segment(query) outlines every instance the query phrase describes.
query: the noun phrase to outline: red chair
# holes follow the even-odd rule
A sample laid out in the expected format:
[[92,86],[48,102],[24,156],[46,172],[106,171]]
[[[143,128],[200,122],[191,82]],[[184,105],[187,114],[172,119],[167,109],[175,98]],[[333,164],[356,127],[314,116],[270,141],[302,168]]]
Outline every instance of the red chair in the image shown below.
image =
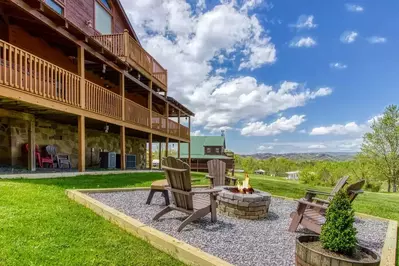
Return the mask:
[[[38,145],[35,145],[35,153],[36,163],[40,166],[38,167],[43,168],[45,163],[49,165],[48,166],[52,168],[54,167],[53,162],[53,161],[52,157],[47,157],[49,156],[43,157],[42,157],[40,152],[39,147]],[[25,144],[25,150],[28,154],[29,152],[29,144]]]

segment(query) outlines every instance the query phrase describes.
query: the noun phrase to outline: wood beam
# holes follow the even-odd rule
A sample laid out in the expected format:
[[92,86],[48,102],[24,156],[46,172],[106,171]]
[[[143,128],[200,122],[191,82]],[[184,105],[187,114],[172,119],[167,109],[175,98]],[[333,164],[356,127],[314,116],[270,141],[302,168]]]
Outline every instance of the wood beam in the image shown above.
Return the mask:
[[149,145],[148,149],[149,155],[149,169],[152,170],[152,136],[153,138],[152,133],[150,133],[149,136]]
[[[188,163],[190,166],[191,168],[191,138],[188,143],[188,159],[189,163]],[[188,126],[190,132],[191,129],[191,118],[189,115]]]
[[35,148],[36,144],[35,143],[35,120],[31,120],[29,123],[28,134],[28,144],[29,148],[28,155],[28,170],[33,172],[36,171],[36,167]]
[[162,169],[161,163],[162,159],[162,142],[159,142],[159,169]]
[[80,105],[84,110],[85,108],[85,101],[86,103],[85,96],[85,52],[83,46],[78,46],[78,59],[77,57],[78,63],[78,74],[80,77]]
[[181,143],[179,139],[178,143],[178,147],[177,154],[178,159],[180,159],[180,143]]
[[85,118],[83,115],[79,115],[81,116],[78,116],[78,154],[79,152],[78,159],[78,168],[79,172],[85,172],[85,150],[86,146],[85,141]]
[[166,102],[165,111],[167,120],[166,127],[166,131],[169,135],[170,132],[169,131],[169,106],[168,102]]
[[150,128],[152,128],[152,86],[153,84],[151,80],[149,83],[150,92],[149,90],[148,99],[148,107],[150,115],[149,114],[150,124]]
[[[122,70],[116,64],[109,60],[89,46],[85,42],[80,40],[61,26],[59,26],[54,22],[43,14],[38,10],[31,7],[26,3],[22,0],[8,0],[13,3],[21,9],[28,13],[32,16],[37,19],[68,39],[83,47],[86,50],[116,70],[116,71],[121,72]],[[127,64],[125,62],[126,66],[127,68]]]
[[165,157],[168,157],[169,147],[169,139],[167,136],[165,146]]
[[121,111],[122,117],[122,121],[125,121],[125,89],[125,78],[124,73],[121,73],[120,76],[120,85],[119,83],[120,89],[120,93],[122,101]]
[[126,143],[125,128],[126,127],[122,126],[120,128],[120,162],[121,170],[125,170],[126,168]]
[[[178,129],[178,136],[181,137],[181,136],[180,132],[181,134],[180,129],[180,109],[178,109],[178,126],[179,124]],[[179,156],[178,158],[180,158]]]

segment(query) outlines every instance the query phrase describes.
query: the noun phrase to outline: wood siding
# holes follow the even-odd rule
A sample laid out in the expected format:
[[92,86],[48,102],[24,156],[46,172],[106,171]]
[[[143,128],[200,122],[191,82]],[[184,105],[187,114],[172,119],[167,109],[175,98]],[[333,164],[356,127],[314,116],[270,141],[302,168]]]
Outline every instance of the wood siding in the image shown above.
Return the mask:
[[[95,29],[95,17],[94,2],[95,0],[66,0],[65,11],[64,11],[66,19],[67,19],[77,26],[82,30],[88,35],[98,35]],[[112,27],[113,33],[123,33],[124,29],[129,28],[127,22],[126,22],[122,13],[116,6],[112,0],[112,13]],[[90,20],[92,21],[92,29],[87,25],[86,21]]]

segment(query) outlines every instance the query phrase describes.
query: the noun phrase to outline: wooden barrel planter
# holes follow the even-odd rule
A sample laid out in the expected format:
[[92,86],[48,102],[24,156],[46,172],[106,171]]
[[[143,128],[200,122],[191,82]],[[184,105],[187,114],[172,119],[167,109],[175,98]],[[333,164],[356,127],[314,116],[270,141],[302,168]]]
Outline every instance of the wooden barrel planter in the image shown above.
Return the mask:
[[311,249],[302,243],[319,241],[319,235],[305,235],[303,236],[299,236],[296,241],[296,251],[295,255],[296,265],[299,266],[339,266],[343,265],[348,266],[376,266],[380,265],[380,256],[374,252],[364,247],[359,246],[362,251],[370,255],[373,259],[373,261],[367,262],[363,262],[335,257],[330,255],[324,254],[318,251]]

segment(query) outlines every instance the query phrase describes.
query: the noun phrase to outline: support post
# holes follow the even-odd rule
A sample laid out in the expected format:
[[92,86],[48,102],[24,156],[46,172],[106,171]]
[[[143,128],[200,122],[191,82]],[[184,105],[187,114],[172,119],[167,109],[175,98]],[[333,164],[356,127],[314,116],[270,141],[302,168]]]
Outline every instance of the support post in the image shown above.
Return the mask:
[[167,136],[165,146],[165,157],[168,157],[169,145],[169,139]]
[[148,147],[149,155],[149,169],[152,170],[152,133],[150,133],[149,136],[149,149]]
[[180,159],[180,139],[178,142],[178,146],[177,155],[178,159]]
[[80,105],[82,109],[85,109],[86,107],[85,92],[85,52],[83,46],[78,46],[78,59],[77,57],[78,63],[78,74],[80,77]]
[[159,142],[159,169],[162,169],[161,163],[162,159],[162,142]]
[[125,59],[126,61],[129,56],[129,32],[126,28],[124,31],[123,39],[124,43],[124,57],[127,58]]
[[149,87],[150,89],[148,97],[148,104],[149,114],[150,124],[150,128],[152,128],[152,85],[153,85],[152,81],[149,81]]
[[78,168],[79,172],[85,172],[85,146],[86,148],[85,139],[85,117],[81,115],[82,116],[78,116],[78,144],[79,148],[78,164]]
[[31,120],[33,121],[29,121],[28,138],[29,153],[28,154],[28,170],[33,172],[36,171],[36,167],[35,148],[36,144],[35,143],[35,120]]
[[121,115],[122,121],[125,121],[125,77],[123,71],[120,75],[120,88],[121,102],[122,100],[121,107]]
[[126,168],[126,141],[125,132],[125,128],[126,127],[122,126],[120,128],[120,166],[121,170],[125,170]]
[[180,108],[178,111],[178,126],[179,124],[178,131],[178,136],[181,137],[181,132],[180,131],[181,127],[180,122]]
[[[191,168],[191,139],[189,139],[188,146],[188,159],[189,163],[188,163]],[[191,118],[189,115],[188,123],[189,131],[191,130]]]
[[169,104],[167,101],[166,104],[165,110],[167,122],[166,125],[166,130],[167,134],[170,134],[169,129]]

